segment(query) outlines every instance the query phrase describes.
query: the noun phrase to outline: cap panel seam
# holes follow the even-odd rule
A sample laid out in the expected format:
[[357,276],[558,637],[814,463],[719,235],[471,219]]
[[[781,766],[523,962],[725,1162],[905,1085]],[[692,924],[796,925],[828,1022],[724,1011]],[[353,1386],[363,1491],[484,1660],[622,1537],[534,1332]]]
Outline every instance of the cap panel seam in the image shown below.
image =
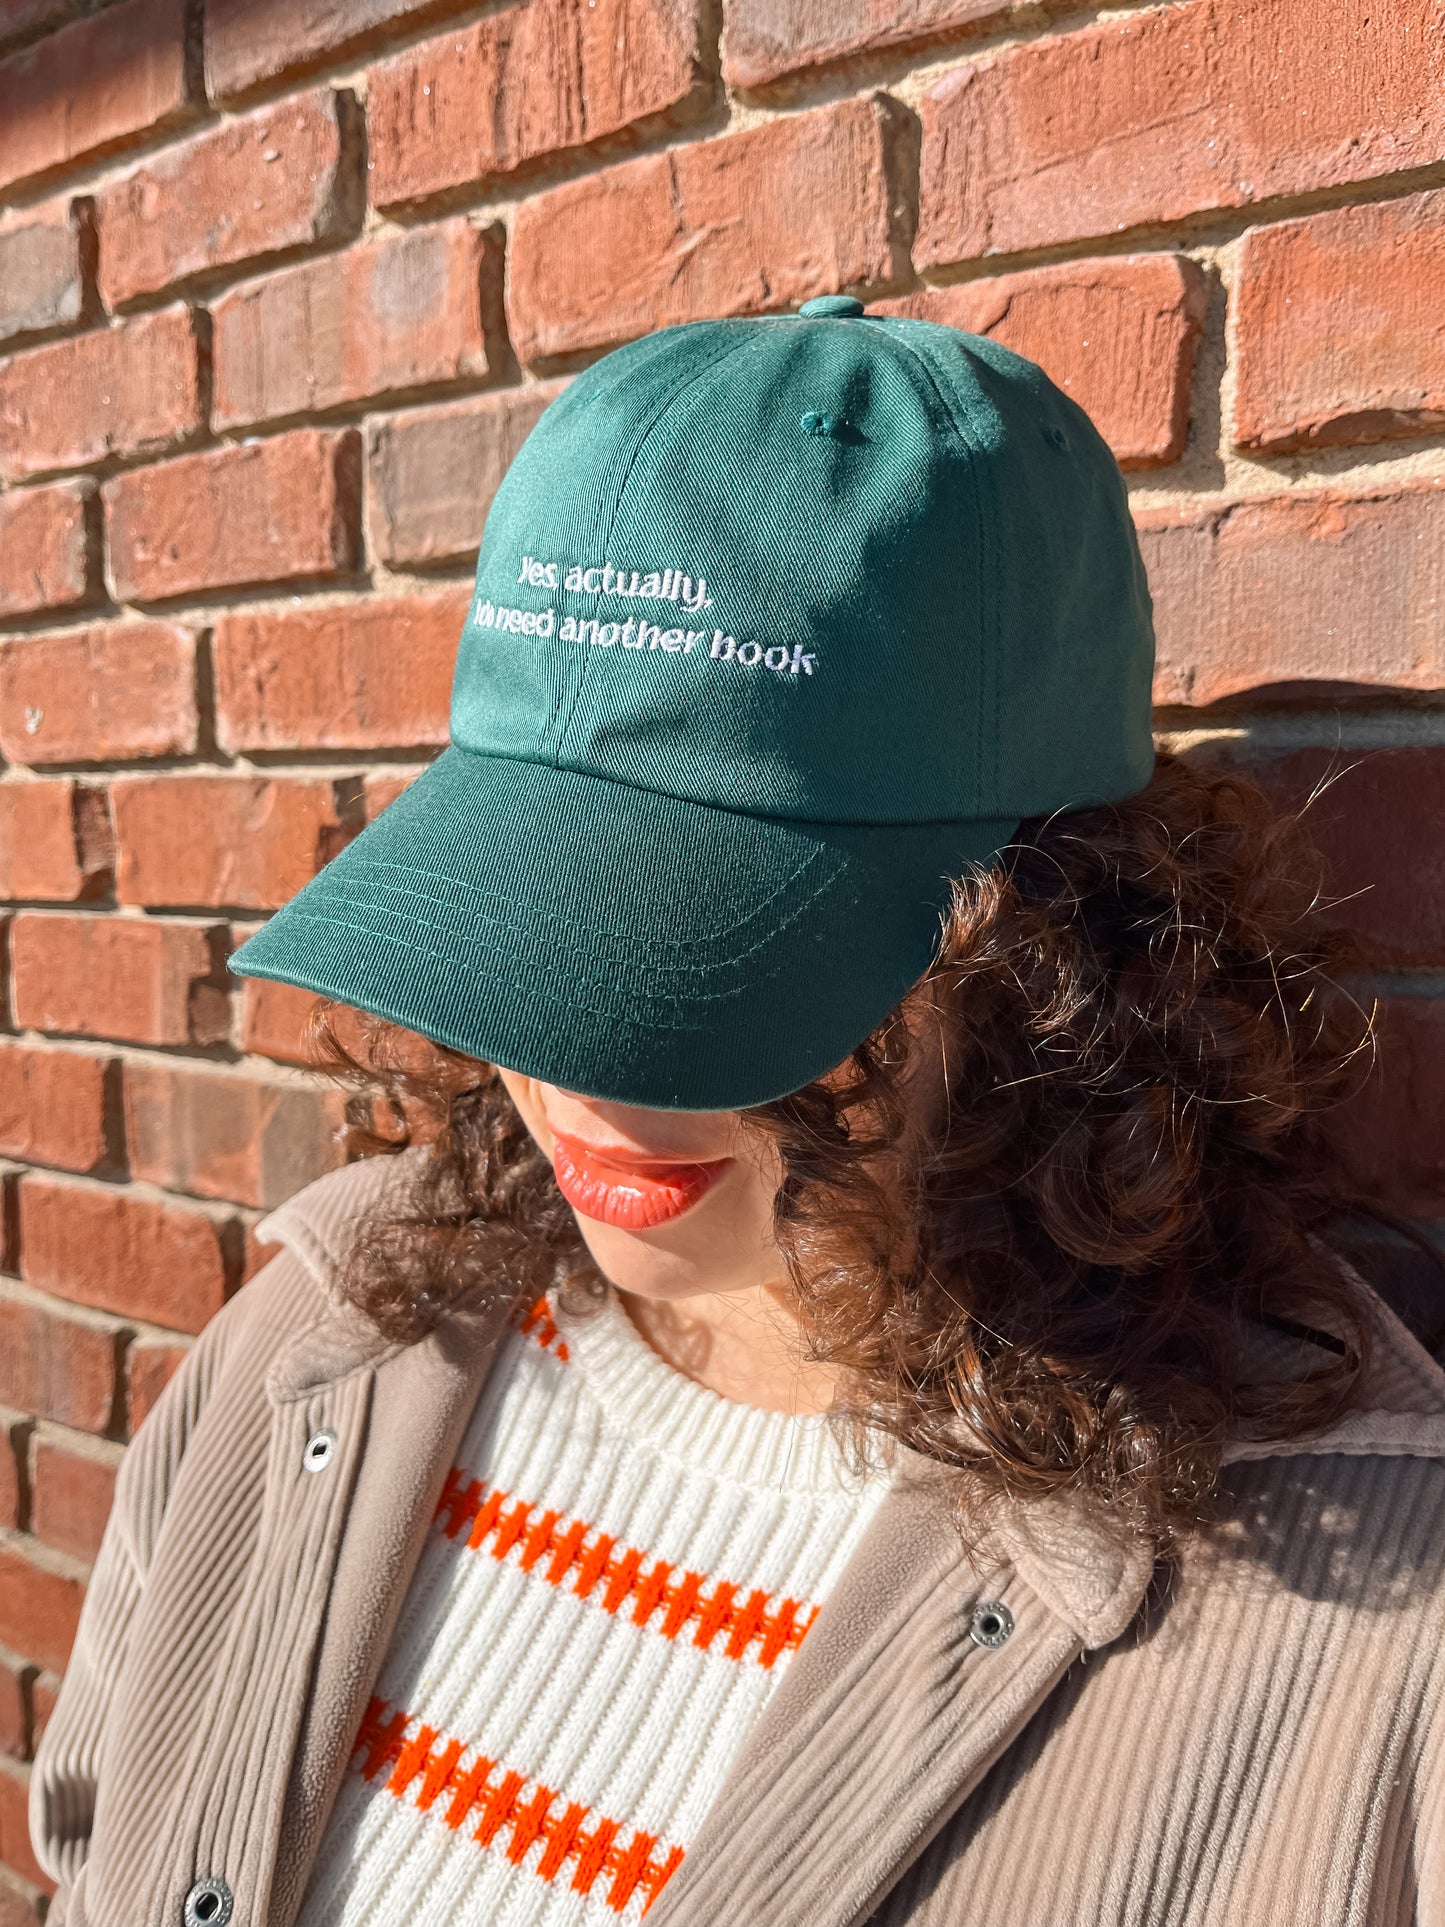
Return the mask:
[[[901,332],[885,329],[882,338],[894,341],[922,372],[965,451],[971,456],[968,473],[981,529],[986,527],[989,550],[988,564],[996,568],[1001,549],[998,534],[996,504],[990,491],[983,489],[979,471],[982,466],[981,452],[972,440],[947,395],[939,373],[922,349]],[[1001,728],[1001,679],[997,670],[1001,653],[999,638],[999,596],[986,588],[981,574],[981,589],[988,597],[990,656],[984,670],[989,682],[989,704],[992,726],[987,751],[979,744],[979,761],[981,768],[987,754],[991,796],[996,802],[999,795],[999,743]]]
[[[605,557],[609,552],[622,501],[646,441],[684,394],[706,375],[753,343],[756,337],[749,333],[736,340],[723,343],[683,382],[669,391],[638,436],[613,497],[606,528],[601,537],[601,553]],[[563,714],[559,704],[551,766],[560,769],[564,745],[588,678],[592,654],[589,650],[582,655],[580,672]],[[594,616],[600,601],[600,590],[590,606]]]

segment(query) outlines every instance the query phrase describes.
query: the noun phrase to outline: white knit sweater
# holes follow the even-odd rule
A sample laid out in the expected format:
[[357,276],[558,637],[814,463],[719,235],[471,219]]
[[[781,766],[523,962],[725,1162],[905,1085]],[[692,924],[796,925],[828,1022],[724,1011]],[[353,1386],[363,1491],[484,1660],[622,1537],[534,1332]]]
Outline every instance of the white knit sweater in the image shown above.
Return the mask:
[[825,1420],[767,1413],[722,1399],[672,1370],[649,1348],[615,1299],[599,1311],[573,1316],[542,1303],[508,1339],[477,1405],[407,1596],[301,1912],[301,1927],[546,1927],[637,1918],[683,1857],[741,1744],[869,1521],[888,1478],[849,1474]]

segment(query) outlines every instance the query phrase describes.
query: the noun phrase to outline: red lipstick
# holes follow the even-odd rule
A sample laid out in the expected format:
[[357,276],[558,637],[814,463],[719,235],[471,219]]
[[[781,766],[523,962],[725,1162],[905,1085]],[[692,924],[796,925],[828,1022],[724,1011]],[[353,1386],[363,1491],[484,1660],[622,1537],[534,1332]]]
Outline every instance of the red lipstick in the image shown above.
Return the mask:
[[693,1207],[730,1168],[734,1160],[727,1158],[703,1162],[683,1162],[649,1157],[620,1146],[601,1147],[555,1132],[553,1163],[557,1184],[567,1202],[581,1215],[629,1231],[651,1228],[678,1218]]

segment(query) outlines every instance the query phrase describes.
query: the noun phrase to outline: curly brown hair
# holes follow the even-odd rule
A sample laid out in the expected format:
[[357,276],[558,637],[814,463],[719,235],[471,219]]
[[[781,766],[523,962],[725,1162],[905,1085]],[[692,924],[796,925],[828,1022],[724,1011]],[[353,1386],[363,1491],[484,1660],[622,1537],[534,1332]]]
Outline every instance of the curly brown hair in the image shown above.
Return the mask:
[[[830,1077],[742,1115],[782,1156],[774,1220],[809,1355],[840,1370],[846,1418],[969,1471],[975,1496],[1087,1489],[1161,1547],[1207,1514],[1226,1437],[1283,1438],[1324,1426],[1348,1405],[1367,1360],[1367,1315],[1324,1235],[1351,1193],[1323,1120],[1369,1056],[1371,1020],[1338,985],[1345,945],[1318,927],[1318,866],[1299,827],[1243,776],[1161,754],[1151,784],[1133,799],[1026,822],[994,863],[957,879],[935,964],[899,1007]],[[552,1287],[597,1286],[591,1261],[550,1171],[489,1067],[373,1020],[360,1020],[360,1043],[342,1043],[331,1006],[317,1027],[322,1060],[341,1075],[381,1082],[394,1128],[358,1140],[367,1151],[429,1139],[408,1209],[357,1239],[344,1277],[347,1294],[389,1336],[407,1342],[484,1296],[522,1300]],[[1259,1376],[1259,1325],[1300,1338],[1312,1364]],[[932,1068],[940,1099],[922,1104],[914,1077]]]

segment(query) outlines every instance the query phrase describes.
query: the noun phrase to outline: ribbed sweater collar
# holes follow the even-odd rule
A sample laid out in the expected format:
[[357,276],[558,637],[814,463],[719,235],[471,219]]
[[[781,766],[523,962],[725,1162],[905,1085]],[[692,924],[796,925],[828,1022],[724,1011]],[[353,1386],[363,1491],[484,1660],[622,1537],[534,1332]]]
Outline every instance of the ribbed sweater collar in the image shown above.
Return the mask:
[[[730,1484],[761,1490],[817,1495],[858,1493],[864,1478],[850,1469],[839,1433],[827,1416],[797,1416],[761,1409],[719,1396],[666,1363],[640,1334],[615,1294],[609,1293],[599,1305],[578,1309],[554,1308],[572,1360],[605,1413],[606,1422],[661,1457],[709,1474],[725,1466]],[[869,1481],[887,1476],[876,1468],[866,1475]]]

